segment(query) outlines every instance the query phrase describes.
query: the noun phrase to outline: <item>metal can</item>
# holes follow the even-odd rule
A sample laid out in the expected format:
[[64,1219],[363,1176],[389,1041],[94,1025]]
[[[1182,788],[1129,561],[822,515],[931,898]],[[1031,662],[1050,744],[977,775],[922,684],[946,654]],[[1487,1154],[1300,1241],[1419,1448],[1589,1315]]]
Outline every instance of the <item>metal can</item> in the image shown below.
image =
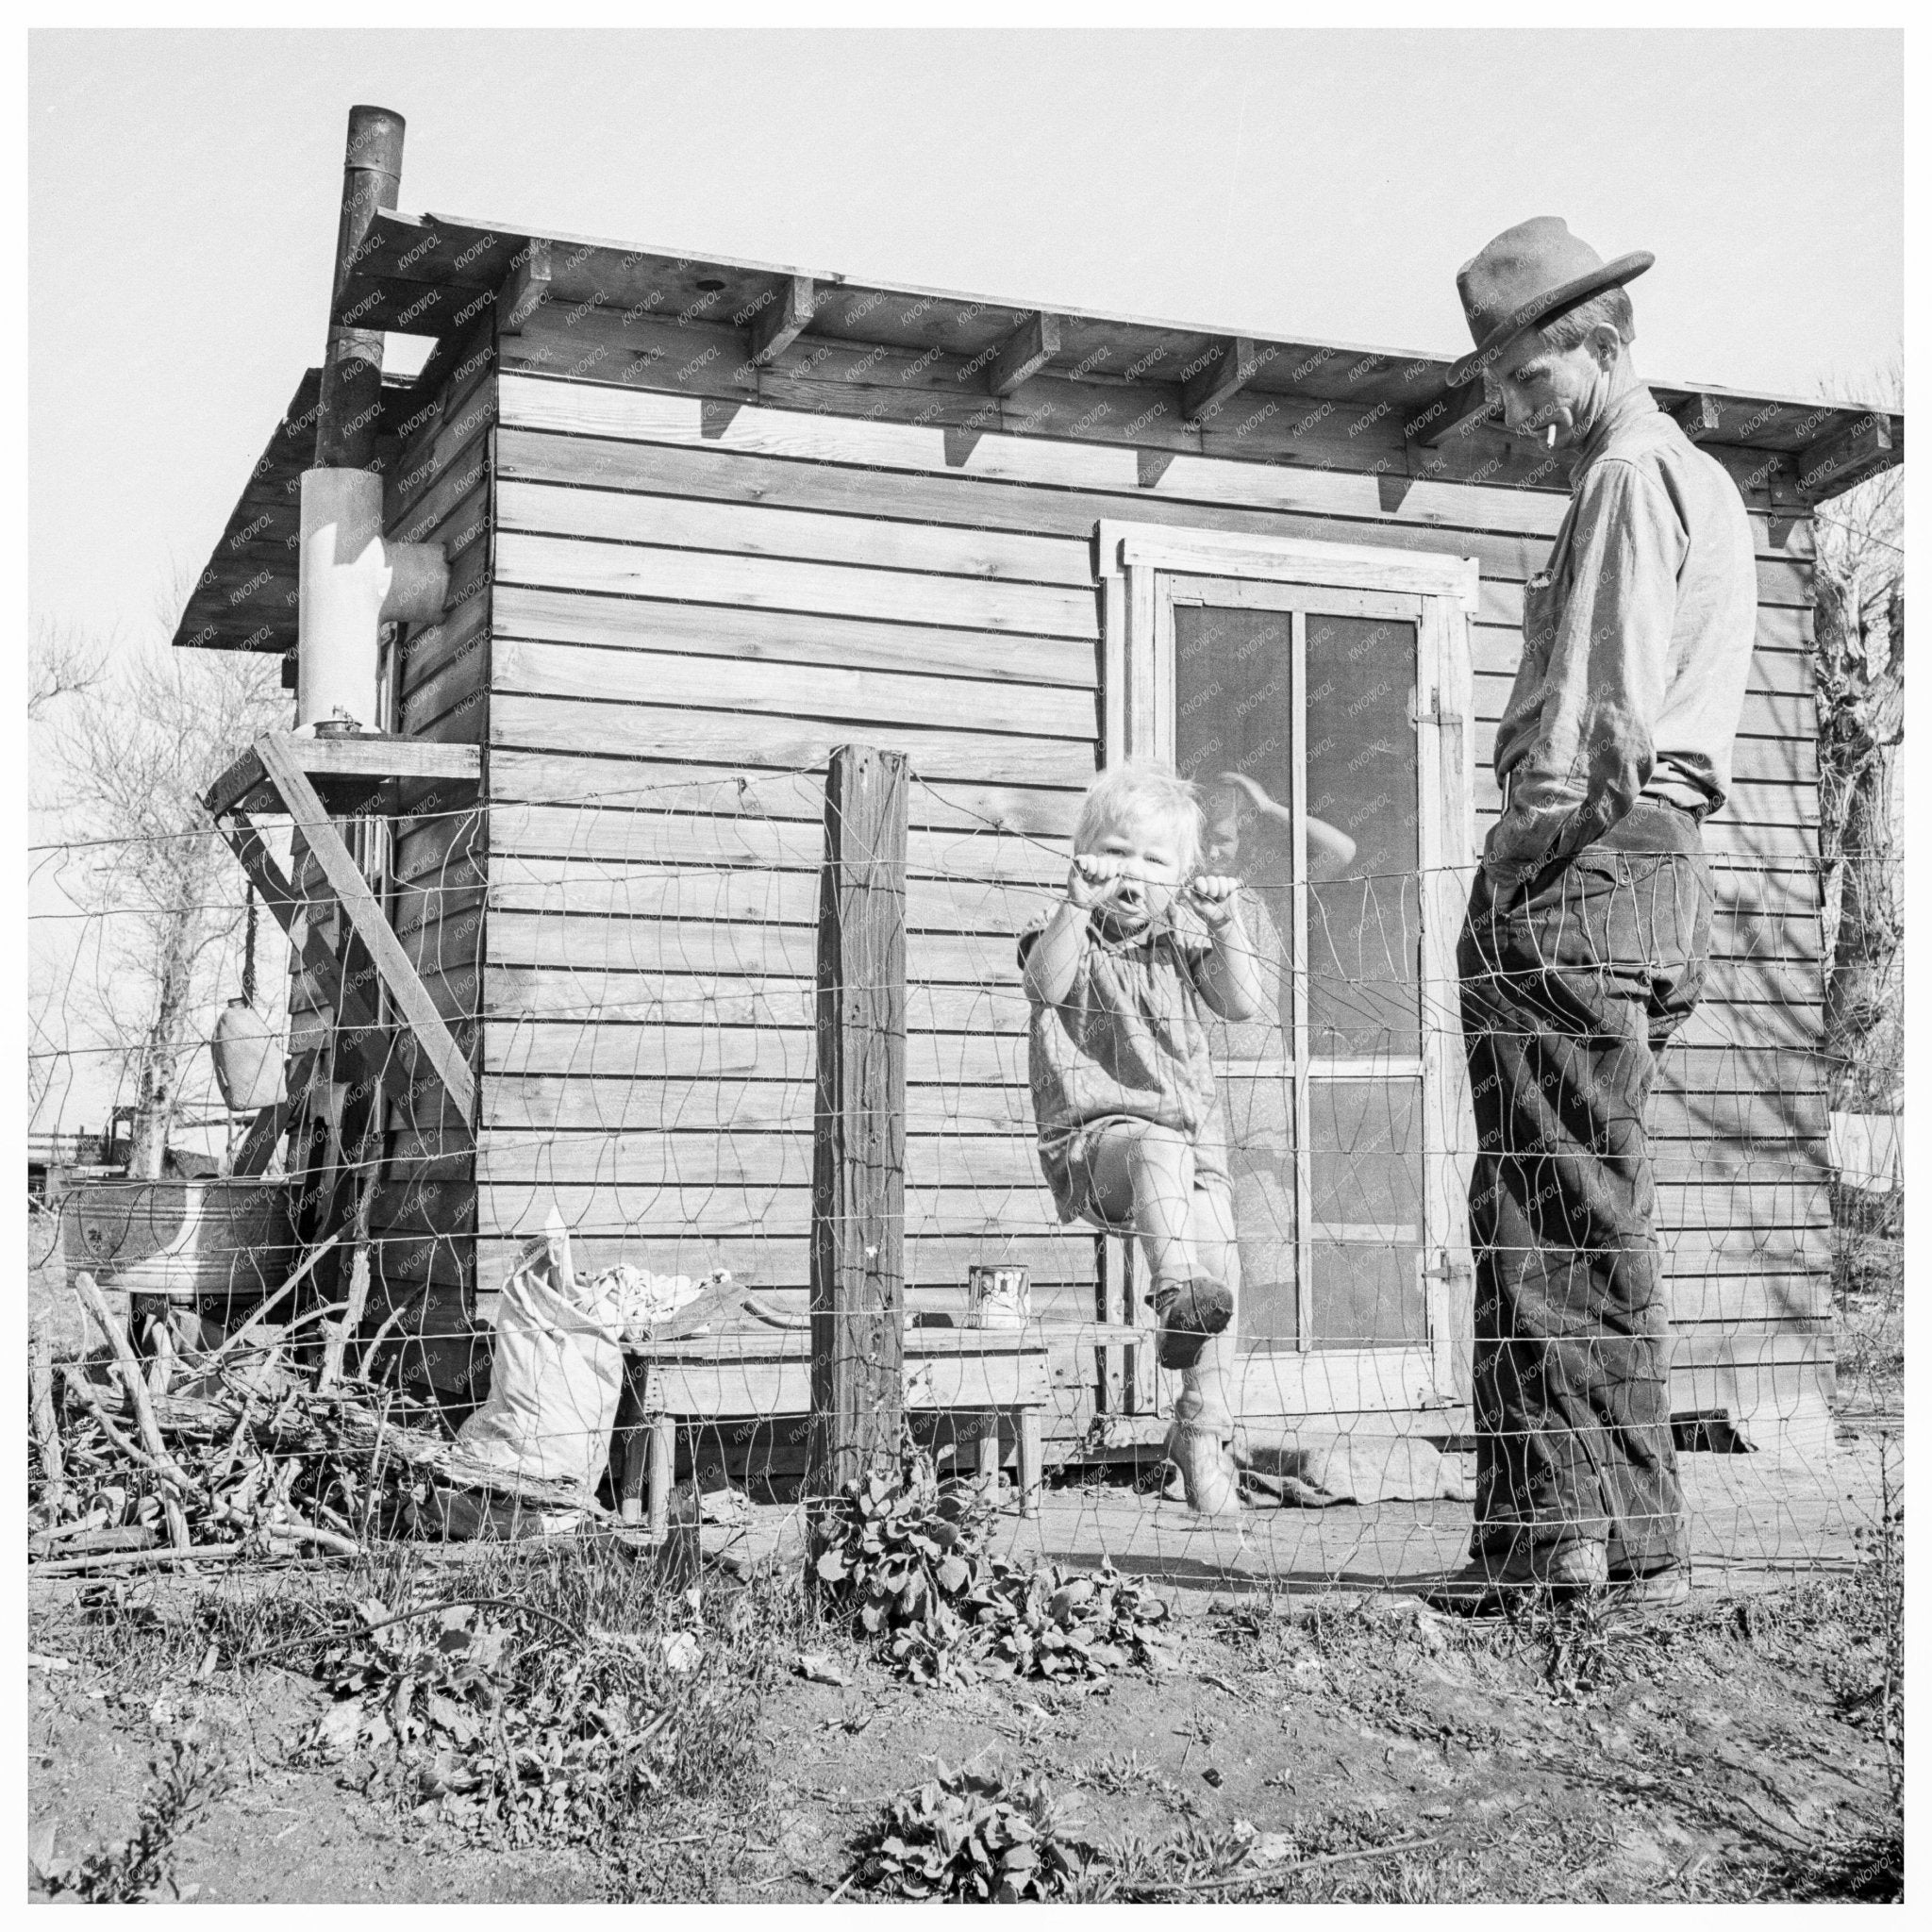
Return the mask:
[[974,1265],[969,1268],[967,1326],[987,1329],[1019,1329],[1031,1318],[1029,1271],[1024,1266]]

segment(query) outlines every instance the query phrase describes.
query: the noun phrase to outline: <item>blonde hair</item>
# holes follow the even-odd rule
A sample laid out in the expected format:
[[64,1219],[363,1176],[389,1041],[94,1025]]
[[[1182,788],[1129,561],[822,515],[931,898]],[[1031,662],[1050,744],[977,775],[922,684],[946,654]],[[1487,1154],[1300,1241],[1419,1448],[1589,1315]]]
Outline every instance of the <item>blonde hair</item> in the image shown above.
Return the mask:
[[1108,832],[1156,827],[1173,837],[1182,878],[1192,875],[1200,864],[1205,836],[1205,816],[1197,788],[1165,763],[1144,760],[1124,762],[1102,773],[1086,792],[1074,836],[1074,849],[1081,852],[1092,852]]

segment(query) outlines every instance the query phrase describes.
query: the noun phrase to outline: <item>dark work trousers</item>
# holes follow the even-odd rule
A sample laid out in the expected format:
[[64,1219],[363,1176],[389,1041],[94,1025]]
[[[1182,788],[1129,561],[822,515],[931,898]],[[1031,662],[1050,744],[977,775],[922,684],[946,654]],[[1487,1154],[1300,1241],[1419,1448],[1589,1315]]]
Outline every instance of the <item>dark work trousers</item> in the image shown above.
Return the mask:
[[1516,889],[1495,889],[1479,874],[1458,948],[1462,1015],[1478,1143],[1470,1198],[1475,1276],[1474,1389],[1478,1450],[1474,1557],[1503,1558],[1524,1545],[1603,1541],[1613,1574],[1641,1574],[1687,1558],[1682,1500],[1670,1427],[1668,1305],[1655,1223],[1656,1196],[1645,1119],[1658,1050],[1693,1008],[1707,971],[1713,891],[1694,816],[1643,800],[1604,836]]

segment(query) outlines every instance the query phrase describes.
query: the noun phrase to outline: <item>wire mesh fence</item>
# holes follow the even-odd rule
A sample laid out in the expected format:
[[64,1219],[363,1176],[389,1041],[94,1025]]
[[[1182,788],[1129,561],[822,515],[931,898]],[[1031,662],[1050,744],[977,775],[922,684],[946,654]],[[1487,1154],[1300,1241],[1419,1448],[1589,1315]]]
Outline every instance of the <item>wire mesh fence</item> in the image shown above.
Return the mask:
[[[1154,923],[1174,943],[1141,1035],[1083,1033],[1069,1051],[1106,1059],[1109,1093],[1073,1124],[1041,1118],[1043,1061],[1078,1030],[1023,974],[1020,945],[1064,904],[1078,794],[928,780],[908,784],[896,1138],[903,1258],[873,1285],[898,1331],[881,1349],[911,1440],[1003,1494],[1019,1537],[1174,1575],[1384,1585],[1424,1579],[1536,1524],[1630,1541],[1630,1558],[1773,1567],[1840,1560],[1871,1510],[1831,1409],[1851,1385],[1870,1428],[1896,1415],[1897,1194],[1834,1182],[1818,1031],[1817,866],[1726,836],[1710,856],[1625,849],[1520,903],[1468,916],[1472,872],[1381,864],[1370,841],[1341,857],[1240,786],[1206,784],[1204,870],[1241,879],[1227,925],[1184,892]],[[591,759],[479,805],[433,799],[346,836],[476,1083],[473,1118],[455,1104],[301,840],[262,822],[295,900],[288,932],[260,920],[246,1041],[218,1024],[241,978],[250,903],[238,867],[198,912],[213,939],[173,996],[151,954],[170,905],[61,907],[36,920],[34,1278],[48,1295],[80,1271],[128,1304],[131,1345],[164,1358],[165,1399],[247,1405],[251,1361],[385,1400],[457,1459],[398,1464],[415,1485],[530,1477],[525,1505],[557,1519],[567,1492],[652,1527],[704,1513],[756,1541],[801,1504],[827,1344],[812,1315],[821,1030],[874,988],[820,984],[826,781],[822,769],[626,774]],[[454,1525],[346,1494],[342,1441],[291,1442],[289,1459],[338,1472],[310,1495],[314,1524]],[[1143,1167],[1108,1182],[1122,1119],[1138,1160],[1150,1124],[1184,1142],[1179,1212],[1155,1213]],[[1233,1314],[1194,1351],[1161,1309],[1174,1278],[1220,1280]],[[1178,1059],[1208,1070],[1195,1110],[1114,1102]],[[1702,988],[1662,971],[1678,914],[1709,929]],[[1203,995],[1215,949],[1252,972],[1252,999]],[[273,1074],[232,1108],[238,1059],[266,1038]],[[54,874],[84,859],[61,846],[35,855]]]

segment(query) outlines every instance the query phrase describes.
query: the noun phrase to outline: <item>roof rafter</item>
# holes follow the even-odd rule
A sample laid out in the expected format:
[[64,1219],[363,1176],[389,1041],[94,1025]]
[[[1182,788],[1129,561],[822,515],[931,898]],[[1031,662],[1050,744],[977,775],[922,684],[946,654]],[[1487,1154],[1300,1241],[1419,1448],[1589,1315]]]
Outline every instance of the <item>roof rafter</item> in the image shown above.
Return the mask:
[[1218,343],[1206,366],[1191,372],[1184,370],[1181,401],[1183,419],[1191,423],[1201,423],[1215,414],[1265,366],[1280,353],[1276,345],[1258,346],[1253,338],[1234,335]]
[[809,325],[816,307],[815,283],[810,276],[795,274],[783,277],[771,292],[771,298],[751,320],[749,359],[754,367],[767,367]]
[[1446,389],[1423,411],[1404,425],[1407,440],[1426,448],[1436,448],[1454,436],[1468,434],[1494,413],[1499,404],[1486,393],[1483,382],[1479,378],[1457,388]]
[[1058,318],[1045,310],[1031,313],[1006,341],[992,358],[988,379],[989,393],[996,397],[1007,396],[1045,367],[1060,350],[1060,331]]

